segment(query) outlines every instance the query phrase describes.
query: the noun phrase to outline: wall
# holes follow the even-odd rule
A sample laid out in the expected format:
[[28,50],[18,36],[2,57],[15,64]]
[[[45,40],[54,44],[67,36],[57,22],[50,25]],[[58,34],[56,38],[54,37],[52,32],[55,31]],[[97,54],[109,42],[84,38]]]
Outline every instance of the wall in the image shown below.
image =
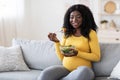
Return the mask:
[[63,22],[63,18],[64,12],[65,11],[64,4],[62,0],[52,0],[48,2],[48,0],[26,0],[25,3],[25,15],[23,21],[24,19],[23,23],[24,21],[24,25],[21,25],[21,23],[18,27],[17,25],[17,38],[35,39],[38,40],[44,39],[48,39],[47,36],[47,35],[49,32],[53,32],[58,29],[58,28],[62,26]]

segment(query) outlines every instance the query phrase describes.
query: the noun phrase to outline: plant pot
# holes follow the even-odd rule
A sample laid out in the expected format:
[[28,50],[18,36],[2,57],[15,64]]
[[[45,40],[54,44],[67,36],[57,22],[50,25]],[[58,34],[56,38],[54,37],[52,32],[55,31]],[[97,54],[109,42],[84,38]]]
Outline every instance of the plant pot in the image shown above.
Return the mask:
[[106,29],[107,27],[107,23],[102,23],[101,26],[102,29]]

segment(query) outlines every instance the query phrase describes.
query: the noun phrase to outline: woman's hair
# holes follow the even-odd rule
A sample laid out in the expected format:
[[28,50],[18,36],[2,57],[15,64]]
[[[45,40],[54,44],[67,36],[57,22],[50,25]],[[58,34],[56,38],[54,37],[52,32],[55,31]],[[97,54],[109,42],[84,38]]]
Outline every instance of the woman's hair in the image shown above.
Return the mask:
[[91,29],[95,31],[96,31],[97,27],[97,26],[94,20],[93,15],[91,11],[87,6],[81,4],[78,4],[71,6],[67,11],[65,14],[64,18],[63,27],[64,28],[66,29],[65,33],[65,37],[68,37],[74,34],[75,30],[70,23],[70,16],[71,12],[75,11],[79,11],[81,13],[82,17],[82,23],[80,27],[80,29],[81,35],[82,35],[87,38],[89,39],[89,34]]

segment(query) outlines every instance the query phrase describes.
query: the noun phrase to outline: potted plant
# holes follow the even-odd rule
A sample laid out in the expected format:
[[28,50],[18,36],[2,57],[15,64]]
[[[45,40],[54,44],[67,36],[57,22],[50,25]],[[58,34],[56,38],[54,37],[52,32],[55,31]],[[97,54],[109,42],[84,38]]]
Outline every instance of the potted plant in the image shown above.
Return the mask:
[[99,23],[101,23],[101,27],[102,29],[106,29],[107,27],[107,26],[108,21],[107,20],[103,20]]

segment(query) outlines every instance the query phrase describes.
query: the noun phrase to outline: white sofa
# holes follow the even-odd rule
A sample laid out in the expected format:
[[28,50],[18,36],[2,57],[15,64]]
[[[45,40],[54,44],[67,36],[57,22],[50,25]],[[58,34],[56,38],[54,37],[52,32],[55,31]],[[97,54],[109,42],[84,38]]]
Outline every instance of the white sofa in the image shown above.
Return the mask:
[[49,41],[43,41],[27,40],[13,39],[12,44],[14,45],[12,46],[19,45],[20,45],[23,55],[24,59],[26,63],[30,69],[30,72],[29,70],[27,71],[17,71],[5,72],[1,72],[0,75],[0,80],[37,80],[37,78],[40,74],[42,70],[49,66],[56,65],[61,65],[61,63],[58,59],[55,53],[55,51],[54,47],[53,42]]
[[[30,40],[15,39],[14,38],[12,43],[14,47],[14,45],[20,45],[24,58],[24,59],[26,63],[30,69],[29,71],[14,71],[4,72],[0,72],[0,80],[37,80],[38,76],[40,75],[41,71],[50,66],[55,65],[60,65],[62,64],[58,59],[55,53],[54,43],[50,41],[40,40],[42,41]],[[94,63],[93,64],[93,69],[95,73],[96,77],[95,80],[112,80],[107,78],[110,74],[112,70],[117,63],[120,59],[120,44],[108,43],[100,43],[102,57],[100,62]],[[113,80],[115,80],[116,79],[112,79]]]

